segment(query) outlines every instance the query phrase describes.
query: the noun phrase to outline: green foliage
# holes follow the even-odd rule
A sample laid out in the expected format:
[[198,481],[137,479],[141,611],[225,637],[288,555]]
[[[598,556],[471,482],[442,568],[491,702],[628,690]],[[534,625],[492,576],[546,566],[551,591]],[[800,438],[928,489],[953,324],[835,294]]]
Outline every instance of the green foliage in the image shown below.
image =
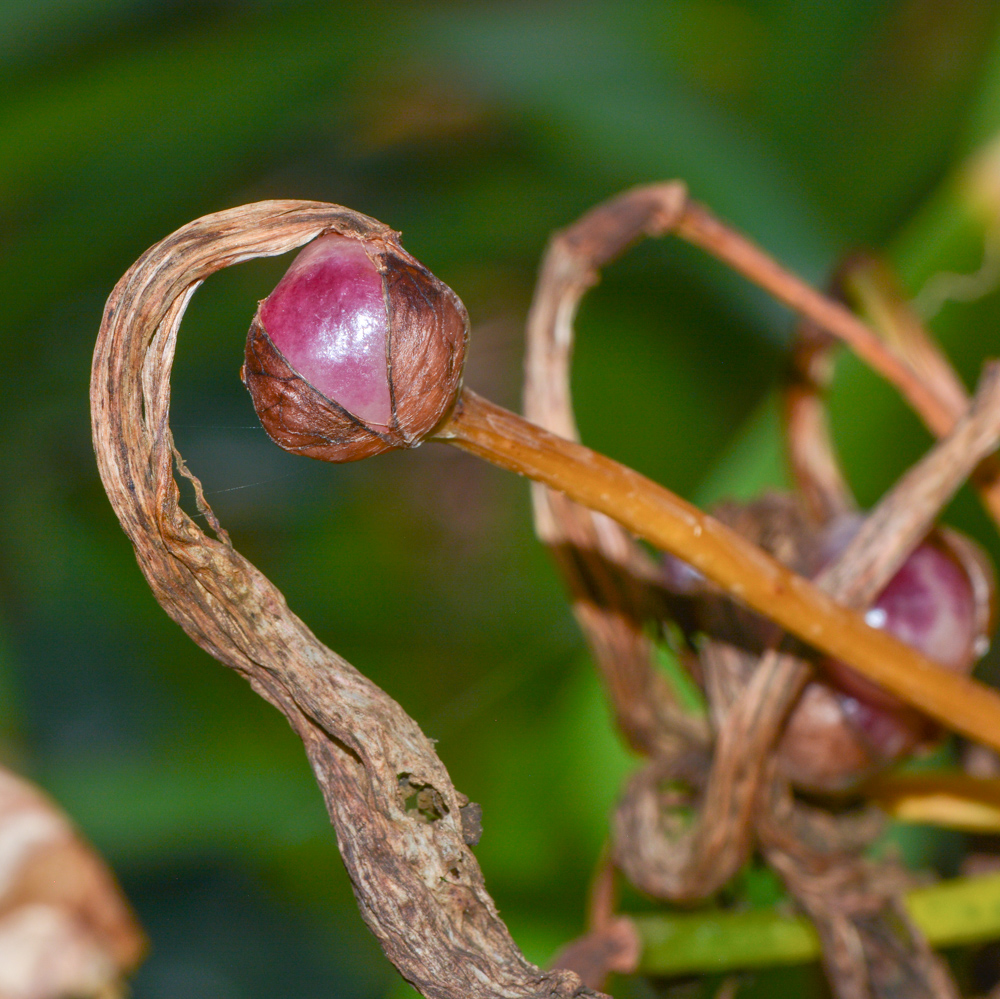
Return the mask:
[[[1000,131],[1000,54],[992,5],[744,0],[551,3],[166,4],[131,0],[7,1],[0,16],[0,335],[6,372],[0,436],[0,744],[5,760],[52,791],[113,863],[156,944],[135,996],[302,997],[403,995],[359,918],[317,794],[293,733],[251,691],[194,647],[153,602],[99,486],[89,441],[86,391],[90,353],[104,300],[120,273],[149,245],[196,215],[260,197],[304,197],[346,203],[403,230],[407,247],[462,295],[475,322],[467,382],[502,404],[518,405],[521,331],[536,265],[549,232],[622,187],[673,176],[811,280],[822,282],[841,254],[861,242],[888,248],[915,290],[931,272],[979,266],[984,226],[953,179],[965,157]],[[343,469],[316,465],[282,454],[263,437],[237,376],[246,324],[284,265],[270,260],[219,274],[196,295],[178,347],[173,417],[178,443],[238,547],[270,575],[317,634],[400,700],[438,744],[459,788],[484,805],[484,836],[478,851],[491,890],[525,952],[541,962],[581,927],[587,876],[600,851],[617,786],[632,764],[617,741],[553,569],[532,538],[525,485],[436,445]],[[584,440],[694,498],[748,493],[782,478],[773,395],[791,317],[757,291],[691,250],[668,241],[634,250],[583,303],[574,387]],[[871,502],[928,443],[928,437],[887,389],[850,361],[839,370],[833,420],[854,485]],[[947,305],[935,325],[971,382],[982,356],[996,352],[1000,299],[994,294],[971,306]],[[993,544],[976,503],[963,494],[953,521]],[[813,972],[782,980],[781,994],[814,994]]]
[[[708,910],[701,912],[648,915],[635,917],[645,945],[643,964],[646,973],[674,977],[690,972],[725,971],[805,963],[819,959],[820,941],[809,920],[776,907],[756,907],[743,911]],[[1000,933],[1000,875],[970,879],[956,879],[912,891],[906,898],[907,912],[935,947],[946,947],[994,938]]]

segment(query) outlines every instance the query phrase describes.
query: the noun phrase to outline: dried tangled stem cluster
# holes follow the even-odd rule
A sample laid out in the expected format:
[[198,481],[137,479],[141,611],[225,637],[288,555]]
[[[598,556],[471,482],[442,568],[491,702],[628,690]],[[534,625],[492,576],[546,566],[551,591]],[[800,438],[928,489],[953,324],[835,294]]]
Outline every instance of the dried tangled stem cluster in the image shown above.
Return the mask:
[[[434,436],[559,490],[534,494],[539,530],[567,573],[579,618],[595,648],[623,733],[650,761],[631,783],[615,819],[617,864],[643,889],[668,898],[699,898],[730,876],[756,842],[818,923],[841,996],[864,996],[878,955],[868,946],[868,972],[857,962],[861,921],[899,915],[897,882],[888,885],[857,859],[870,827],[866,816],[846,824],[799,805],[774,767],[772,751],[786,715],[811,674],[799,648],[778,640],[752,663],[722,643],[705,658],[712,713],[708,722],[681,712],[654,669],[644,623],[650,614],[652,565],[632,533],[695,564],[711,582],[789,631],[972,737],[1000,747],[1000,697],[973,681],[946,672],[890,635],[868,628],[859,612],[930,526],[942,504],[974,467],[989,505],[996,495],[990,453],[1000,433],[1000,372],[990,368],[973,402],[936,393],[934,384],[845,310],[805,287],[689,201],[681,185],[663,185],[630,193],[599,208],[555,239],[543,270],[529,328],[527,422],[466,391],[434,408]],[[401,973],[428,997],[567,996],[595,994],[571,970],[540,971],[522,956],[498,917],[473,854],[475,816],[417,725],[391,698],[316,639],[266,578],[235,551],[174,447],[169,426],[169,373],[180,322],[192,292],[214,271],[253,257],[281,254],[330,232],[401,252],[395,233],[376,221],[332,204],[265,202],[211,215],[185,226],[147,252],[124,276],[110,297],[95,353],[92,388],[95,448],[104,485],[157,600],[202,648],[246,677],[258,693],[281,710],[302,739],[323,793],[364,917]],[[757,543],[624,467],[577,444],[567,388],[573,311],[600,266],[638,237],[672,230],[701,244],[855,347],[896,383],[944,440],[866,521],[855,541],[815,580],[797,575]],[[252,330],[247,372],[294,449],[323,448],[357,432],[359,422],[342,406],[319,428],[295,422],[300,395],[318,403],[262,332]],[[660,795],[664,780],[676,777],[695,791],[699,810],[694,828],[671,827]],[[902,952],[916,956],[918,980],[945,997],[949,986],[932,954],[900,916]],[[414,445],[390,382],[391,433],[362,436],[361,449]],[[193,481],[200,508],[217,536],[207,536],[179,506],[174,467]],[[899,971],[896,952],[884,957],[885,977]],[[461,309],[450,336],[464,346]],[[461,368],[451,368],[448,383],[458,392]],[[608,919],[603,925],[627,936],[625,923]],[[855,906],[824,906],[831,893]],[[800,415],[816,397],[806,391]]]
[[[613,520],[536,484],[534,491],[536,528],[562,568],[624,736],[649,761],[630,781],[613,821],[613,860],[632,882],[656,898],[689,901],[710,896],[736,873],[756,847],[818,927],[831,984],[840,998],[957,996],[946,970],[906,915],[901,899],[907,879],[890,865],[872,866],[862,855],[880,827],[871,811],[838,815],[798,801],[783,770],[781,730],[814,672],[801,650],[775,634],[758,649],[745,640],[747,617],[711,587],[696,586],[672,595],[709,602],[709,633],[697,649],[680,650],[707,693],[709,715],[705,729],[681,709],[656,667],[649,624],[677,610],[662,607],[664,576],[632,536]],[[553,240],[542,271],[528,327],[526,414],[536,423],[569,439],[577,436],[568,387],[575,307],[599,269],[639,237],[674,232],[715,253],[806,316],[797,332],[786,410],[790,457],[802,498],[768,497],[749,507],[719,511],[742,536],[790,562],[813,530],[856,508],[836,462],[821,401],[837,336],[897,386],[942,441],[887,494],[847,545],[812,581],[841,607],[863,609],[883,589],[927,532],[959,485],[971,474],[995,520],[999,511],[995,455],[1000,389],[996,365],[988,366],[971,406],[947,360],[919,328],[894,351],[841,305],[818,295],[688,199],[682,184],[668,184],[632,191],[594,210]],[[592,913],[592,932],[563,956],[568,966],[607,972],[594,957],[620,929],[605,895]],[[745,594],[727,587],[728,593],[756,606]],[[960,728],[946,709],[936,716]]]

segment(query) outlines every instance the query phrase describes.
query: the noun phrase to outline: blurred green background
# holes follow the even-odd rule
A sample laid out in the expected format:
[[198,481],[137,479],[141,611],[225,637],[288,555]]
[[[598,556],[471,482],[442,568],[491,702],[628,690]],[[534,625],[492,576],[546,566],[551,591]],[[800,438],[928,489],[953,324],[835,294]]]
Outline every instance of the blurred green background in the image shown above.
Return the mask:
[[[462,296],[474,321],[466,382],[499,403],[519,406],[522,325],[546,236],[601,199],[636,183],[682,176],[694,194],[818,284],[848,249],[867,244],[890,252],[913,293],[938,270],[976,271],[995,231],[990,173],[971,174],[968,159],[1000,133],[1000,37],[995,2],[716,0],[562,3],[243,3],[220,0],[3,0],[0,8],[0,339],[4,368],[0,434],[0,757],[55,795],[114,867],[154,943],[134,983],[136,999],[378,997],[408,995],[361,922],[300,745],[280,716],[183,636],[154,603],[103,494],[92,457],[87,400],[90,355],[104,300],[120,274],[151,244],[195,216],[260,198],[295,197],[341,202],[403,230],[405,246]],[[439,445],[337,468],[284,455],[261,432],[238,376],[245,327],[287,262],[245,264],[214,277],[195,297],[182,330],[173,384],[176,441],[238,547],[270,576],[319,636],[397,698],[434,739],[460,790],[484,805],[485,835],[476,851],[503,914],[526,953],[541,963],[582,927],[584,895],[618,785],[633,764],[616,738],[553,568],[532,538],[525,483]],[[792,320],[785,311],[699,253],[669,240],[641,246],[612,268],[583,305],[574,387],[584,440],[699,501],[783,480],[772,401]],[[869,503],[927,446],[928,437],[888,390],[850,361],[841,365],[833,405],[838,439],[858,494]],[[983,356],[997,353],[1000,298],[991,293],[972,304],[947,304],[933,321],[971,385]],[[959,836],[915,837],[913,857],[948,873],[963,845]],[[815,970],[747,982],[746,994],[815,995]],[[962,493],[949,520],[994,544],[976,502]]]

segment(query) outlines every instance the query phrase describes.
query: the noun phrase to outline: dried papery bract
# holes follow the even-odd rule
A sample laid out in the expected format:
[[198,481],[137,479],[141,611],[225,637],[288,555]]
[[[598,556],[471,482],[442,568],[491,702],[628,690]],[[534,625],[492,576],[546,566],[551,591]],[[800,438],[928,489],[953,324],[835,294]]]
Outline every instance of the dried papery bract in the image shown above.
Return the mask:
[[[331,230],[392,242],[391,230],[371,219],[331,204],[269,201],[219,213],[190,223],[149,250],[120,280],[109,300],[95,352],[91,391],[95,446],[104,485],[148,582],[163,607],[202,648],[246,677],[256,691],[281,710],[302,739],[327,805],[364,918],[399,971],[425,995],[437,999],[494,999],[498,997],[569,997],[584,994],[579,978],[570,972],[542,972],[522,956],[498,916],[463,832],[463,805],[431,743],[397,703],[319,641],[288,608],[281,593],[223,538],[210,539],[178,505],[178,488],[172,474],[174,451],[168,423],[169,370],[182,313],[197,285],[220,268],[255,257],[286,253]],[[433,790],[440,805],[432,822],[407,811],[399,780],[404,773],[412,784]]]
[[145,939],[108,869],[90,847],[81,840],[64,814],[38,790],[6,770],[0,769],[0,930],[0,996],[21,999],[60,999],[65,996],[107,999],[124,994],[123,978],[137,966],[145,951]]

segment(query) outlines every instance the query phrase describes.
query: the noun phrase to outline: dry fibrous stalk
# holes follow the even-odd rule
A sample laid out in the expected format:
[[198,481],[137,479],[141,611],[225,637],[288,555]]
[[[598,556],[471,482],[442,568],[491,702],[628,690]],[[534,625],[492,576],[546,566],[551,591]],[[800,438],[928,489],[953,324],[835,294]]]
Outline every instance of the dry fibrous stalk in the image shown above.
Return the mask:
[[106,865],[80,837],[58,807],[30,784],[6,770],[0,768],[0,855],[3,859],[0,880],[0,999],[62,999],[66,996],[112,999],[125,994],[124,977],[137,966],[147,948],[144,936]]
[[[281,593],[231,546],[224,534],[212,539],[179,507],[169,415],[169,372],[184,307],[200,283],[217,270],[248,259],[287,252],[326,232],[380,224],[336,205],[275,201],[223,211],[188,224],[149,250],[123,277],[109,298],[94,357],[92,396],[95,444],[102,480],[150,587],[165,610],[203,649],[244,676],[256,692],[282,711],[302,741],[323,794],[362,914],[392,962],[424,995],[436,999],[575,996],[589,993],[571,971],[542,972],[523,957],[498,916],[463,832],[463,805],[430,741],[395,701],[317,639],[287,606]],[[436,792],[433,820],[407,807],[400,781]]]
[[[875,996],[945,996],[956,994],[942,965],[903,913],[900,896],[906,881],[900,872],[870,865],[859,856],[879,825],[817,814],[797,803],[781,769],[799,718],[811,725],[806,704],[795,710],[783,743],[779,741],[785,720],[803,689],[821,691],[808,656],[675,563],[670,563],[666,583],[709,610],[698,622],[709,633],[699,648],[698,674],[707,695],[715,735],[710,748],[671,721],[670,710],[650,711],[646,691],[663,691],[648,641],[650,561],[627,533],[606,518],[536,485],[533,490],[537,533],[553,548],[626,738],[652,758],[628,785],[615,819],[615,859],[633,883],[659,897],[682,900],[707,897],[738,871],[756,841],[818,926],[832,985],[841,999]],[[803,314],[793,346],[785,413],[791,465],[803,499],[767,498],[751,508],[718,511],[733,527],[799,572],[816,572],[818,526],[859,519],[829,434],[823,399],[839,337],[897,386],[936,432],[951,435],[908,474],[861,524],[852,541],[820,571],[814,582],[845,606],[865,608],[899,571],[962,481],[973,472],[990,509],[1000,383],[996,366],[987,368],[971,409],[960,384],[938,349],[894,351],[841,305],[816,293],[688,199],[681,184],[637,189],[595,209],[553,240],[541,272],[529,323],[525,402],[528,417],[555,433],[576,436],[568,383],[575,307],[599,269],[638,237],[674,232],[708,249]],[[976,643],[986,636],[992,595],[977,556],[967,561],[979,612]],[[829,745],[834,768],[853,764]],[[646,718],[642,742],[634,738],[635,718]],[[604,638],[613,624],[622,632],[614,647]],[[608,587],[608,576],[630,582]]]

